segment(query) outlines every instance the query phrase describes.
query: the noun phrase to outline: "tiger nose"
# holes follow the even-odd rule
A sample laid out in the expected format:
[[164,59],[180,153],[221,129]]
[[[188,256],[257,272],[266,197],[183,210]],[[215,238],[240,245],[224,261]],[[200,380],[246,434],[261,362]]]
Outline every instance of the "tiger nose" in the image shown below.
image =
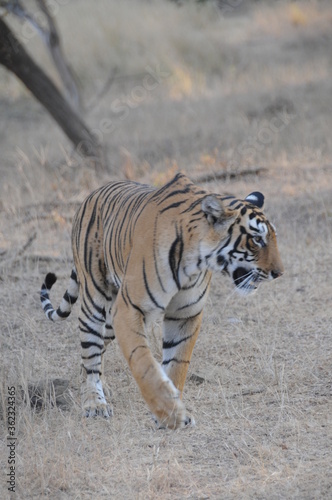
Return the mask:
[[275,279],[279,277],[283,274],[283,271],[276,269],[278,270],[272,270],[271,273],[272,278]]

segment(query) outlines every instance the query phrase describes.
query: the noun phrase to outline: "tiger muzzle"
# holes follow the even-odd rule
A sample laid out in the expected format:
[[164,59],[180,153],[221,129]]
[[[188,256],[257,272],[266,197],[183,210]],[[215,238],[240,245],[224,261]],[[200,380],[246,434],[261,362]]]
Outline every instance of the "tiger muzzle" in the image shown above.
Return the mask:
[[283,270],[282,270],[276,269],[278,270],[272,270],[271,273],[272,278],[275,279],[283,275]]

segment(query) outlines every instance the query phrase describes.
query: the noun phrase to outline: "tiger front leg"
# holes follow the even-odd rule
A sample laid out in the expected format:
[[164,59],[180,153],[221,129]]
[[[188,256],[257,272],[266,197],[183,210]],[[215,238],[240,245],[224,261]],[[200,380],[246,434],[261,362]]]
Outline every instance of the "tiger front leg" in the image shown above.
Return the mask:
[[166,374],[171,380],[182,396],[184,386],[193,350],[200,330],[202,319],[204,306],[208,296],[211,278],[211,272],[206,272],[192,278],[193,285],[182,289],[174,296],[168,305],[165,313],[163,325],[163,359],[162,366]]
[[195,344],[200,330],[202,318],[202,311],[192,317],[181,319],[167,315],[165,317],[163,327],[163,359],[162,366],[166,374],[172,381],[177,389],[180,390],[181,398],[188,370],[193,350]]
[[158,362],[154,358],[148,345],[144,322],[145,318],[144,313],[123,299],[120,292],[114,306],[113,324],[116,338],[143,397],[150,409],[157,419],[160,426],[173,429],[185,427],[187,420],[184,406],[180,398],[180,393],[165,373]]

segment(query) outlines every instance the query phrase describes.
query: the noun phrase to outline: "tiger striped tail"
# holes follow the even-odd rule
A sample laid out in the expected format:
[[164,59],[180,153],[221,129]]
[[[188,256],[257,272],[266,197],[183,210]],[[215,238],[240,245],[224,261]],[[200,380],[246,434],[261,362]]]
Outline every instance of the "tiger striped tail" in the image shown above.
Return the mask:
[[40,298],[44,312],[47,318],[52,321],[57,321],[66,319],[71,313],[72,306],[77,300],[79,293],[79,285],[75,268],[73,268],[70,278],[69,285],[60,303],[59,307],[55,310],[52,305],[50,299],[49,293],[52,287],[57,280],[56,274],[52,273],[48,273],[46,276],[40,292]]

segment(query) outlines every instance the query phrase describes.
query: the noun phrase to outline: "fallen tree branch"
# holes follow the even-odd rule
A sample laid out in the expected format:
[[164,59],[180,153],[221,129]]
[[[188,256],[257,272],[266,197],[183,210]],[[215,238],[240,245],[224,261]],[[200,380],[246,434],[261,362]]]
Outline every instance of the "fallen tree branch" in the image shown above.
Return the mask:
[[6,256],[5,260],[1,262],[0,269],[1,270],[6,269],[4,268],[9,268],[10,265],[17,261],[18,258],[22,256],[25,252],[31,245],[36,238],[38,233],[34,232],[29,237],[25,243],[18,249],[12,253],[8,251],[5,251],[2,255]]
[[213,172],[201,175],[193,179],[193,182],[198,183],[205,183],[212,182],[216,180],[226,180],[238,178],[250,175],[258,175],[262,173],[267,171],[268,169],[264,167],[258,167],[254,169],[246,169],[238,171],[229,171]]
[[[20,213],[24,213],[24,214],[30,211],[31,210],[37,209],[39,214],[40,213],[42,209],[44,211],[49,210],[53,210],[59,208],[63,209],[64,211],[69,209],[71,208],[76,210],[80,206],[82,202],[78,201],[67,202],[59,201],[52,201],[50,202],[43,202],[32,204],[26,205],[22,207],[17,211]],[[17,216],[17,213],[15,213],[15,216]]]
[[36,239],[37,235],[37,234],[35,231],[28,239],[24,245],[19,250],[16,255],[15,258],[22,256],[25,251],[31,246],[32,242]]
[[31,254],[24,257],[29,261],[30,261],[34,263],[41,262],[51,262],[63,264],[68,263],[72,263],[73,261],[72,257],[56,257],[45,255],[35,255]]
[[115,79],[116,78],[114,73],[113,73],[108,76],[108,77],[105,83],[102,88],[91,100],[85,107],[86,110],[89,111],[94,108],[101,99],[107,94],[113,83]]

